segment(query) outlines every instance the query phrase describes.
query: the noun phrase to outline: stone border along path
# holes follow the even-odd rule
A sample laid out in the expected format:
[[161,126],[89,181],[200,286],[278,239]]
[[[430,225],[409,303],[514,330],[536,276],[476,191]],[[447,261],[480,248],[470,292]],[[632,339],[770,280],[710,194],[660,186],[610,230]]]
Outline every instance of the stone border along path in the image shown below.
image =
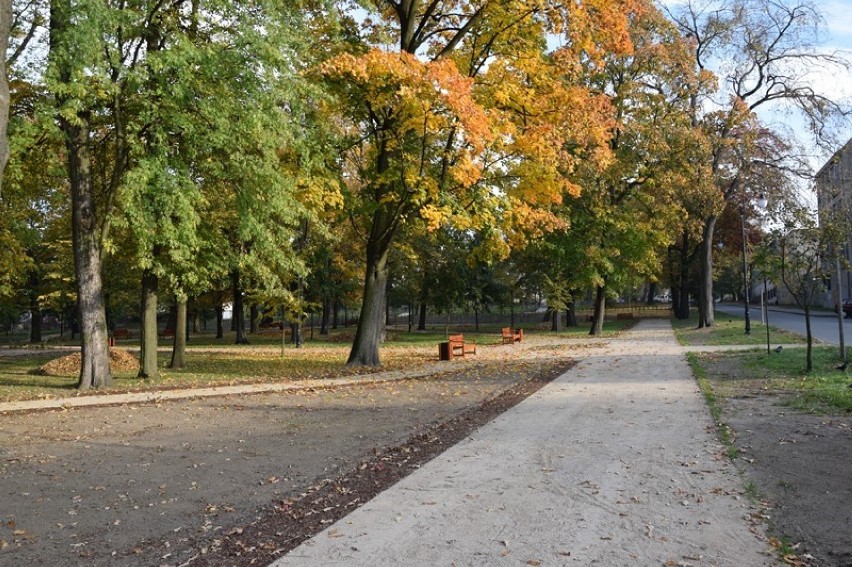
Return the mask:
[[741,489],[743,481],[714,437],[712,419],[668,320],[642,320],[630,331],[587,354],[573,369],[377,497],[275,562],[273,566],[384,565],[703,565],[755,566],[776,564],[768,546],[748,519],[752,510]]
[[383,382],[411,379],[435,374],[454,369],[441,364],[436,364],[408,370],[396,370],[332,379],[301,380],[292,382],[249,384],[166,390],[158,390],[112,394],[96,394],[74,397],[40,399],[8,402],[0,402],[0,414],[9,412],[78,407],[130,404],[155,403],[170,400],[246,394],[267,393],[291,390],[324,389],[344,386],[365,385]]

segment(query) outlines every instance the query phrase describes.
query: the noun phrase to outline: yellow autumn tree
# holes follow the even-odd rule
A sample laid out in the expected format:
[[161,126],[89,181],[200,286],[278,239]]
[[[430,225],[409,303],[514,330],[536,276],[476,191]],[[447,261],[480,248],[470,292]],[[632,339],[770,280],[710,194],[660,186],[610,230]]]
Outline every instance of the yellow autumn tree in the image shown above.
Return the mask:
[[[358,2],[367,13],[357,25],[359,35],[351,53],[331,57],[318,71],[338,93],[336,112],[350,142],[341,151],[341,167],[349,212],[361,227],[366,249],[363,303],[349,364],[378,365],[390,249],[405,224],[420,218],[432,229],[449,222],[464,230],[486,229],[495,245],[506,245],[496,227],[506,222],[516,225],[536,225],[553,221],[546,206],[577,190],[557,170],[572,166],[571,155],[582,156],[583,136],[596,137],[595,126],[584,127],[606,113],[600,100],[571,84],[581,59],[629,49],[628,21],[635,8],[633,0],[597,0],[557,5],[545,0],[509,0],[502,2],[459,0],[375,0]],[[560,37],[561,53],[548,55],[548,38]],[[560,88],[550,88],[551,77]]]

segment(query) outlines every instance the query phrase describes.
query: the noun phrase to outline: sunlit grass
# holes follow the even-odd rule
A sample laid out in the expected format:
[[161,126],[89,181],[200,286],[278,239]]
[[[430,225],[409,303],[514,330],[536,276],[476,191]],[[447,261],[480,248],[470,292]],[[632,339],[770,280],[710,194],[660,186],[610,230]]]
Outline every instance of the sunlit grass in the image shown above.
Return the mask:
[[[758,311],[756,320],[752,318],[751,327],[751,333],[746,336],[744,326],[744,319],[738,316],[717,312],[714,326],[701,329],[697,328],[698,322],[698,313],[693,311],[689,319],[682,320],[672,319],[672,323],[678,340],[682,345],[766,345],[766,327],[760,321]],[[805,343],[805,338],[797,334],[770,325],[770,339],[772,344],[785,343]]]
[[[144,380],[137,377],[137,369],[113,372],[114,386],[108,389],[99,389],[98,393],[198,387],[245,383],[298,381],[312,379],[325,379],[376,373],[376,368],[347,367],[346,363],[354,334],[354,327],[336,329],[328,336],[320,336],[316,329],[312,340],[309,332],[304,332],[302,349],[287,341],[282,344],[280,332],[270,331],[249,335],[250,345],[234,345],[234,334],[230,333],[220,340],[211,333],[192,336],[187,346],[184,369],[169,369],[170,353],[165,350],[172,341],[161,340],[159,360],[160,376],[157,380]],[[475,341],[479,347],[502,344],[500,325],[482,325],[479,331],[465,327],[431,327],[426,331],[408,331],[404,328],[388,329],[387,340],[380,348],[382,370],[406,369],[438,361],[438,344],[446,339],[447,334],[464,333],[466,341]],[[35,373],[45,363],[66,353],[34,348],[26,355],[4,357],[0,349],[0,401],[6,401],[79,395],[76,389],[78,369],[70,367],[66,376],[46,376]],[[587,338],[589,327],[586,323],[553,333],[548,330],[525,328],[527,337]],[[603,337],[614,336],[635,323],[631,319],[605,322]],[[117,346],[132,349],[138,348],[138,339],[119,341]]]
[[813,371],[806,372],[806,350],[801,348],[784,349],[779,353],[772,351],[769,355],[764,351],[729,352],[695,355],[696,362],[704,367],[712,380],[715,393],[723,397],[753,394],[757,392],[784,396],[786,405],[811,413],[852,412],[852,376],[843,370],[838,370],[840,355],[837,347],[821,346],[813,349]]

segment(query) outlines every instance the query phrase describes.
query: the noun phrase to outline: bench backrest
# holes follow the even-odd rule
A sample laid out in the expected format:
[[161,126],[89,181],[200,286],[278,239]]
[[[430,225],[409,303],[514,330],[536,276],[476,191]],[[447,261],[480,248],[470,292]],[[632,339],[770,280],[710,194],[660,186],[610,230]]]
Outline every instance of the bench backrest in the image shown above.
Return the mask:
[[456,335],[449,335],[448,337],[448,341],[451,342],[464,342],[463,334],[458,334]]
[[511,336],[512,334],[512,329],[509,327],[505,327],[507,328],[502,328],[501,331],[503,336]]

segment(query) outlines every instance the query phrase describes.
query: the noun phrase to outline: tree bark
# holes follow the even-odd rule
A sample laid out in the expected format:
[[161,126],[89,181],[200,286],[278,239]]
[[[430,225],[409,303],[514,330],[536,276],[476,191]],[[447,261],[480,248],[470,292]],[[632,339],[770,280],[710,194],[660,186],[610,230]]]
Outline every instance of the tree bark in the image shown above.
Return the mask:
[[322,305],[321,326],[319,334],[322,336],[326,336],[330,334],[329,327],[330,327],[331,315],[333,308],[333,300],[328,297],[324,297]]
[[652,305],[655,303],[655,299],[654,299],[657,294],[657,284],[654,282],[650,282],[648,286],[648,291],[646,299],[646,305]]
[[224,307],[220,304],[215,307],[216,321],[216,330],[217,328],[216,337],[218,339],[224,338]]
[[38,290],[40,286],[40,278],[36,269],[29,272],[29,307],[31,316],[30,325],[30,344],[42,343],[42,315]]
[[417,330],[426,330],[427,308],[427,302],[424,300],[422,298],[419,304],[418,323]]
[[187,324],[187,300],[178,298],[176,301],[176,315],[173,348],[170,368],[175,369],[180,369],[184,367],[185,361],[186,334]]
[[2,198],[3,176],[9,155],[9,147],[7,133],[8,120],[9,116],[10,97],[6,56],[8,49],[13,16],[12,11],[12,0],[0,0],[0,54],[4,54],[0,59],[0,198]]
[[245,330],[244,305],[243,291],[242,290],[239,270],[232,271],[233,295],[232,327],[236,332],[235,344],[249,344]]
[[250,310],[249,333],[252,334],[256,334],[258,331],[258,319],[259,311],[258,306],[255,302],[250,305]]
[[702,233],[701,266],[699,294],[698,302],[699,304],[699,328],[712,327],[715,323],[715,319],[713,297],[713,241],[715,226],[718,216],[712,215],[706,219]]
[[572,300],[566,308],[566,327],[577,327],[578,325],[576,314],[575,304]]
[[598,336],[602,334],[605,312],[605,308],[606,290],[605,286],[598,286],[596,289],[596,294],[594,304],[594,311],[593,320],[589,335],[594,336]]
[[[109,351],[103,290],[98,217],[96,213],[89,142],[90,114],[80,110],[73,122],[59,115],[58,120],[65,139],[71,195],[72,221],[72,235],[78,306],[81,330],[81,368],[77,387],[82,390],[110,386],[113,382],[109,362]],[[68,3],[52,2],[50,8],[50,56],[57,68],[60,82],[66,85],[72,84],[71,63],[61,49],[61,37],[71,26]],[[65,95],[58,95],[56,101],[57,110],[65,105]]]
[[680,252],[680,269],[678,294],[677,313],[678,319],[685,320],[689,318],[689,255],[689,236],[686,229],[684,229],[683,240],[683,245]]
[[332,314],[332,329],[337,329],[339,325],[339,317],[340,303],[336,298],[333,303]]
[[810,308],[810,303],[805,303],[804,308],[803,306],[804,311],[806,327],[807,351],[806,356],[806,371],[811,372],[813,368],[813,358],[812,354],[813,346],[813,339],[811,323]]
[[140,366],[138,377],[146,379],[155,379],[159,378],[157,357],[158,335],[157,317],[158,301],[158,277],[150,270],[144,270],[142,277],[141,315],[142,313],[141,335]]
[[559,309],[552,309],[551,330],[553,332],[559,332],[559,320],[561,315]]
[[[390,246],[390,238],[386,235],[382,238],[371,238],[367,247],[367,261],[364,290],[361,312],[359,317],[354,341],[347,364],[362,366],[380,366],[379,347],[384,329],[383,323],[385,299],[388,277],[388,268],[387,263]],[[374,220],[374,232],[385,232],[380,229],[380,220]]]

